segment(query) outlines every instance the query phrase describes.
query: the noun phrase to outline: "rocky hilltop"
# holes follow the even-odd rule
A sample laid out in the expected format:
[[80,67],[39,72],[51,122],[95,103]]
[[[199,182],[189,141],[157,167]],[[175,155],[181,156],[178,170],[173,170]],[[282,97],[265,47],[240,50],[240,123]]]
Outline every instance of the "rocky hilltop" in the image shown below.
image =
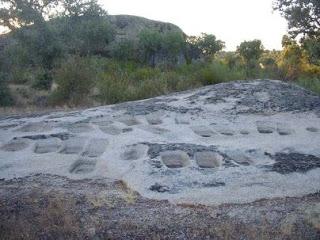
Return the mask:
[[278,81],[257,80],[225,83],[156,98],[71,112],[56,112],[43,115],[23,117],[7,117],[0,120],[0,239],[63,239],[221,239],[320,239],[320,97],[299,87]]
[[116,35],[115,37],[115,41],[120,41],[126,39],[134,40],[138,40],[138,34],[142,31],[147,29],[157,31],[161,33],[170,32],[178,32],[185,36],[186,36],[181,29],[177,26],[173,24],[159,21],[152,20],[145,18],[137,16],[127,15],[108,15],[108,19],[115,30]]

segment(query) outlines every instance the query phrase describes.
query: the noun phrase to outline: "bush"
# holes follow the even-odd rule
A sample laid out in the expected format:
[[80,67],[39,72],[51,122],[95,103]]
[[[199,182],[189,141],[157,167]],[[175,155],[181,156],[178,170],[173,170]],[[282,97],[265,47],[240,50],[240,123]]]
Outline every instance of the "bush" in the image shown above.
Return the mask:
[[53,80],[58,86],[56,90],[51,94],[50,100],[52,104],[61,104],[78,105],[87,103],[90,91],[91,91],[97,79],[97,75],[99,71],[99,67],[95,58],[85,58],[77,56],[73,56],[62,62],[58,68],[54,71]]
[[133,80],[140,81],[149,79],[153,79],[160,76],[161,72],[160,69],[157,68],[144,67],[136,69],[136,71],[131,74]]
[[32,82],[32,88],[40,90],[48,90],[51,88],[52,80],[52,76],[49,71],[42,68],[40,68],[34,70],[34,78]]
[[133,41],[129,40],[123,40],[119,42],[112,44],[114,46],[111,46],[111,57],[112,57],[119,60],[126,61],[132,61],[137,60],[138,56],[137,55],[137,47]]
[[79,16],[77,17],[69,17],[71,18],[63,17],[57,19],[53,22],[52,27],[55,28],[60,41],[64,47],[66,52],[70,54],[91,55],[108,55],[108,44],[113,40],[114,36],[114,30],[106,18],[101,16]]
[[313,78],[301,78],[297,80],[297,84],[316,93],[320,95],[320,78],[316,78],[317,77]]
[[215,84],[228,81],[245,79],[245,73],[238,70],[230,70],[227,65],[223,64],[219,62],[213,62],[213,63],[206,66],[202,69],[199,72],[199,81],[204,85]]
[[105,104],[110,104],[153,97],[171,92],[184,90],[192,88],[192,87],[201,86],[201,83],[191,74],[193,69],[191,66],[185,66],[172,70],[162,71],[158,68],[154,68],[129,64],[121,64],[111,60],[107,65],[104,73],[99,78],[98,85],[99,93],[98,100]]
[[9,106],[13,104],[13,100],[10,94],[10,92],[4,77],[3,74],[0,74],[0,105],[1,107],[5,106]]
[[126,78],[119,78],[115,76],[108,74],[103,74],[100,78],[98,85],[99,92],[98,99],[101,103],[106,104],[112,104],[122,102],[128,100],[129,96],[128,97],[129,88],[130,88],[128,79]]

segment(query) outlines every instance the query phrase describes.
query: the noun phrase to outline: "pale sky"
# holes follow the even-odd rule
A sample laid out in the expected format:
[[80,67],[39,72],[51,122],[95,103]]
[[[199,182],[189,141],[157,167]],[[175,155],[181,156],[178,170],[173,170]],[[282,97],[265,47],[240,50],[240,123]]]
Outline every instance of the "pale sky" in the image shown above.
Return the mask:
[[272,7],[272,0],[172,0],[98,0],[110,14],[124,14],[142,16],[150,19],[163,21],[172,23],[179,26],[187,35],[198,35],[202,32],[210,33],[215,35],[226,43],[226,50],[234,50],[242,41],[247,40],[260,39],[266,49],[281,49],[281,42],[282,36],[287,32],[287,24],[286,20],[282,18],[278,12],[273,12]]

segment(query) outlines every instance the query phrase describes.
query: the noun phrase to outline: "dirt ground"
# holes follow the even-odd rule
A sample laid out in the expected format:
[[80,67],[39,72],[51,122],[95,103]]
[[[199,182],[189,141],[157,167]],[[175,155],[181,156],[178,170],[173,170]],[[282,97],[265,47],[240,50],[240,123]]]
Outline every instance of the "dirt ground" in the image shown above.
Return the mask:
[[41,174],[24,178],[0,181],[0,239],[320,239],[320,193],[298,198],[288,198],[258,201],[248,204],[229,204],[217,206],[173,205],[166,201],[159,201],[143,198],[137,193],[131,190],[121,181],[112,181],[107,179],[91,180],[71,180],[58,176]]

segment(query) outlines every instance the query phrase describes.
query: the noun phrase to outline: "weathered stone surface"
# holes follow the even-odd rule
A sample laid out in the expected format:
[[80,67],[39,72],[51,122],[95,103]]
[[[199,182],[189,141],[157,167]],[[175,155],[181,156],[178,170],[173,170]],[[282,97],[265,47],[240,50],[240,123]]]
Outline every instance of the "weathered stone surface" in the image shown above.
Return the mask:
[[16,138],[18,139],[14,139],[3,145],[0,149],[4,151],[14,152],[16,151],[20,151],[28,147],[29,144],[27,140],[20,138]]
[[192,129],[194,133],[202,137],[210,137],[215,135],[216,133],[208,127],[203,125],[198,125],[200,126],[193,126]]
[[277,131],[279,135],[290,135],[294,133],[294,131],[291,127],[284,123],[277,123]]
[[[320,97],[298,87],[277,81],[259,81],[229,82],[145,100],[92,108],[70,113],[36,114],[25,116],[8,116],[0,118],[0,126],[0,239],[159,239],[319,239],[319,218],[320,164],[319,135]],[[50,132],[40,132],[39,123],[48,123],[51,127]],[[16,130],[26,126],[27,133]]]
[[178,124],[190,124],[190,122],[188,118],[186,117],[181,116],[177,116],[175,119],[175,123]]
[[151,126],[142,126],[139,128],[145,131],[150,132],[154,134],[158,134],[159,135],[164,134],[168,132],[169,132],[169,130],[161,127]]
[[155,114],[150,114],[146,116],[146,119],[149,124],[154,125],[158,125],[162,123],[162,121],[161,117],[159,113],[153,113]]
[[[43,239],[72,239],[75,234],[80,233],[73,239],[143,239],[147,238],[208,239],[318,239],[318,213],[316,205],[319,201],[320,181],[320,133],[320,104],[319,97],[299,87],[277,81],[259,81],[229,82],[145,100],[98,107],[70,113],[40,114],[25,116],[9,116],[0,118],[0,126],[14,126],[0,128],[0,239]],[[52,127],[50,132],[40,132],[37,126],[27,133],[16,130],[32,123],[47,123]],[[12,229],[26,230],[25,235],[14,236]],[[28,144],[20,149],[19,139]],[[13,145],[4,147],[13,140],[18,142]],[[72,230],[66,233],[67,226],[72,226]],[[66,204],[60,214],[56,213]],[[80,226],[74,232],[73,226]],[[53,233],[47,229],[55,229]],[[74,221],[70,220],[70,213]]]
[[181,151],[186,152],[189,156],[194,157],[195,153],[200,152],[208,151],[212,151],[217,152],[217,147],[215,146],[207,146],[194,144],[180,143],[170,143],[166,144],[150,143],[144,142],[144,145],[146,145],[149,147],[148,152],[149,157],[152,159],[156,158],[161,155],[160,154],[161,152],[170,151],[174,151],[178,150]]
[[86,147],[84,153],[83,151],[82,156],[89,157],[98,157],[102,155],[105,151],[108,144],[108,140],[106,139],[98,138],[95,138],[91,139]]
[[84,133],[89,132],[93,130],[92,126],[89,125],[91,124],[85,123],[73,123],[75,124],[71,124],[68,128],[69,131],[73,133]]
[[128,126],[132,126],[140,124],[140,122],[133,116],[127,115],[129,116],[123,116],[118,119],[118,121],[119,121],[127,125]]
[[60,153],[67,154],[76,154],[80,153],[83,149],[84,146],[86,142],[86,139],[83,137],[73,137],[75,138],[71,138],[63,142],[63,147],[60,152]]
[[313,133],[318,132],[319,132],[319,129],[315,127],[307,127],[306,130],[310,132],[315,132]]
[[227,156],[234,161],[239,164],[248,165],[252,164],[253,162],[251,158],[244,152],[238,149],[239,150],[230,150],[226,152]]
[[190,161],[188,154],[185,153],[185,152],[177,150],[178,151],[166,151],[161,153],[161,159],[164,164],[169,168],[180,168],[184,167],[188,165]]
[[222,164],[223,158],[219,153],[213,152],[198,152],[195,154],[195,158],[197,163],[199,167],[206,168],[211,168],[220,167]]
[[150,190],[153,191],[155,191],[161,193],[170,191],[170,188],[167,186],[162,185],[158,183],[153,184],[155,185],[150,186]]
[[251,133],[247,130],[240,130],[240,134],[245,135],[247,135]]
[[233,136],[235,133],[235,131],[231,129],[223,128],[221,129],[219,129],[218,132],[223,135],[229,136]]
[[320,157],[319,157],[312,155],[297,153],[277,153],[272,157],[274,158],[276,162],[272,167],[272,171],[274,171],[278,172],[282,174],[286,174],[294,172],[306,172],[312,169],[316,168],[320,168]]
[[46,153],[56,152],[60,149],[61,145],[61,143],[59,139],[57,138],[51,138],[43,140],[38,140],[36,144],[35,145],[34,152],[39,154]]
[[91,172],[94,171],[96,165],[97,159],[91,158],[80,158],[74,162],[70,167],[69,172],[75,174],[86,174]]
[[136,144],[138,145],[134,145],[128,146],[126,147],[123,153],[121,153],[121,158],[124,160],[137,160],[145,155],[148,149],[148,147],[146,145],[142,144]]
[[121,134],[122,130],[119,128],[113,125],[109,125],[105,126],[100,126],[100,130],[107,134],[112,135],[117,135]]
[[272,122],[264,121],[259,121],[255,124],[257,124],[257,129],[259,133],[268,134],[273,133],[275,131],[275,127],[273,123]]
[[36,122],[34,123],[28,123],[25,125],[17,129],[17,131],[22,132],[43,132],[51,130],[52,128],[48,123],[42,122]]
[[111,121],[109,117],[105,118],[101,117],[97,118],[93,119],[92,118],[91,123],[99,126],[107,126],[113,123],[113,121]]
[[28,135],[20,137],[23,138],[33,140],[37,140],[53,138],[59,138],[61,140],[65,140],[70,139],[68,138],[75,136],[67,132],[60,132],[62,133],[45,134]]

